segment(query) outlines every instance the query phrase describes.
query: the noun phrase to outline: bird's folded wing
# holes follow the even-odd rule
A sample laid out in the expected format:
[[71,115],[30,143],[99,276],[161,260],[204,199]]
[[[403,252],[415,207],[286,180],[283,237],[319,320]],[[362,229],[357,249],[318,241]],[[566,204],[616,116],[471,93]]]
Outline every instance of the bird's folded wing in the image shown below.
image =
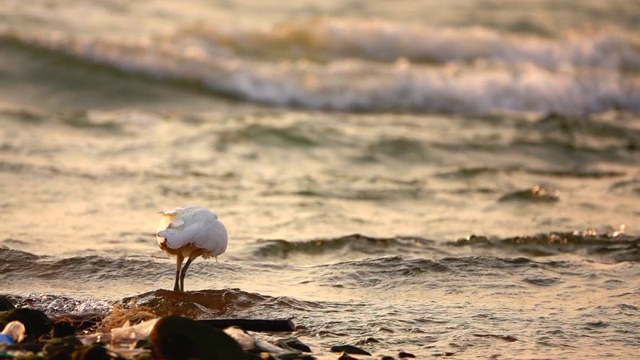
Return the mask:
[[166,239],[166,244],[169,248],[176,249],[189,244],[197,242],[199,236],[202,230],[201,225],[194,224],[181,228],[169,228],[158,232],[157,235],[158,236]]

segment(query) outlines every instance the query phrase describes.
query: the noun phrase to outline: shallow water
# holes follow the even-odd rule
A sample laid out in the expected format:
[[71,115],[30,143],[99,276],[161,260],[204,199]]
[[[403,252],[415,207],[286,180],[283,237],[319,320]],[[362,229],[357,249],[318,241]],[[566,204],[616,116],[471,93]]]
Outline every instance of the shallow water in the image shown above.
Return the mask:
[[[219,5],[195,1],[174,2],[16,2],[0,8],[0,217],[4,231],[0,239],[0,293],[10,295],[19,305],[39,307],[50,313],[109,311],[113,304],[149,305],[164,313],[177,312],[194,317],[294,318],[298,336],[322,356],[333,344],[354,343],[379,355],[407,351],[422,357],[450,354],[457,358],[629,358],[638,352],[640,300],[638,219],[640,125],[638,121],[640,53],[635,21],[640,10],[633,2],[536,2],[527,5],[469,1],[452,7],[439,2],[409,3],[301,2],[293,8],[277,3]],[[218,262],[199,259],[191,266],[183,297],[164,290],[173,285],[174,265],[154,244],[159,211],[183,205],[201,205],[215,210],[230,232],[230,244]]]
[[[595,358],[610,356],[620,358],[631,356],[638,346],[638,267],[640,239],[623,236],[612,238],[603,235],[558,233],[550,236],[507,239],[476,239],[442,243],[419,238],[371,238],[359,236],[301,242],[275,240],[258,242],[246,258],[214,264],[195,262],[187,279],[187,288],[213,290],[193,290],[181,295],[165,290],[141,291],[157,288],[157,283],[171,286],[172,268],[166,261],[137,257],[84,256],[67,258],[36,256],[6,249],[0,251],[3,262],[3,280],[18,305],[40,308],[53,315],[72,312],[106,312],[113,304],[146,306],[161,314],[178,313],[195,318],[257,318],[292,319],[297,326],[295,335],[311,346],[320,358],[332,358],[327,349],[336,344],[356,344],[374,353],[394,355],[401,351],[408,351],[421,357],[448,354],[461,358],[500,356],[507,358],[573,358],[578,354]],[[99,300],[118,293],[135,295],[112,301]],[[27,278],[31,294],[23,294]],[[281,336],[274,334],[261,337],[275,340]]]

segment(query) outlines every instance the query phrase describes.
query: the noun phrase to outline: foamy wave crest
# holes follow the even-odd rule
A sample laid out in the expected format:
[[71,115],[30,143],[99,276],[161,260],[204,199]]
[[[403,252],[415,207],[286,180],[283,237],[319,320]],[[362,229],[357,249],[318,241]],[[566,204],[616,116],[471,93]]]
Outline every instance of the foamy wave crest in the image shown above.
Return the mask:
[[619,35],[608,33],[573,33],[561,39],[551,39],[521,35],[508,35],[490,29],[479,27],[455,29],[451,28],[436,28],[413,24],[401,24],[377,20],[352,20],[323,18],[308,22],[284,22],[265,29],[209,28],[196,28],[187,30],[182,34],[188,37],[223,44],[234,51],[262,56],[313,58],[318,60],[351,57],[387,62],[391,62],[404,58],[412,62],[442,63],[475,61],[481,59],[513,65],[518,64],[532,64],[549,69],[556,70],[567,66],[580,67],[592,67],[640,71],[640,52]]
[[608,111],[613,109],[640,110],[640,77],[606,67],[568,66],[555,70],[532,63],[520,63],[509,65],[489,61],[457,62],[436,65],[413,62],[404,58],[389,63],[353,58],[339,58],[324,62],[315,62],[304,59],[285,59],[277,60],[239,55],[222,43],[196,36],[190,37],[183,33],[175,37],[126,43],[57,35],[24,36],[14,33],[4,34],[4,38],[66,54],[88,61],[113,67],[128,73],[142,74],[161,79],[198,84],[214,92],[271,105],[342,111],[395,111],[469,113],[521,112],[577,114]]

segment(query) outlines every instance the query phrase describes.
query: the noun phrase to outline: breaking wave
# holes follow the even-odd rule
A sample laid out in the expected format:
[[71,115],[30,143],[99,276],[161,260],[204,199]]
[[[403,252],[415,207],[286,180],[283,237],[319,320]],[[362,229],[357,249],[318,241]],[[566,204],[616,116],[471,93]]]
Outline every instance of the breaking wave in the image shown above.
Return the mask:
[[[472,235],[467,238],[441,244],[432,240],[416,237],[405,236],[401,237],[378,238],[355,234],[336,238],[299,241],[273,240],[259,240],[251,255],[257,259],[268,259],[275,261],[301,256],[314,256],[323,255],[339,259],[345,253],[353,258],[374,257],[368,261],[375,261],[379,257],[401,257],[412,256],[419,259],[430,258],[450,258],[460,253],[461,248],[468,248],[470,256],[483,255],[533,258],[564,254],[569,254],[604,263],[635,262],[640,261],[640,238],[624,234],[624,229],[605,233],[590,229],[584,231],[564,232],[554,232],[532,235],[498,238]],[[307,263],[314,262],[308,258]]]
[[640,80],[636,74],[640,67],[640,51],[625,39],[614,34],[574,34],[554,39],[520,35],[507,35],[484,28],[450,29],[372,21],[318,19],[311,24],[294,22],[278,24],[266,29],[214,28],[187,28],[165,37],[120,41],[55,34],[25,34],[15,30],[5,30],[0,36],[0,43],[40,49],[109,67],[128,74],[141,75],[183,84],[191,84],[216,94],[264,104],[326,110],[379,112],[396,111],[477,114],[517,112],[580,114],[618,110],[640,110]]

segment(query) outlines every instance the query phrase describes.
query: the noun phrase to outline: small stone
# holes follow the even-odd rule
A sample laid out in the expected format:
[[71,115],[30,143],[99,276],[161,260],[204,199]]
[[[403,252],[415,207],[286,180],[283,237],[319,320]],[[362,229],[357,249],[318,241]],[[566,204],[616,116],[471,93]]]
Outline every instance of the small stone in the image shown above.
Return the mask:
[[278,355],[277,359],[280,360],[316,360],[316,358],[312,356],[307,354],[293,353],[285,353],[287,354],[282,354]]
[[304,352],[312,352],[312,351],[309,346],[303,343],[298,339],[294,337],[290,337],[290,338],[281,339],[276,342],[277,345],[283,348],[292,350],[296,350]]
[[445,357],[454,356],[455,354],[455,352],[444,352],[442,353],[438,353],[432,354],[432,356],[437,357]]
[[364,345],[369,344],[380,343],[381,341],[373,337],[367,337],[369,338],[362,339],[357,342],[358,345]]
[[405,358],[415,358],[417,357],[413,354],[402,351],[400,353],[399,351],[398,357],[402,359]]
[[355,346],[349,345],[341,345],[339,346],[335,346],[331,347],[331,352],[343,352],[351,354],[366,355],[370,356],[371,354],[368,352],[362,349]]
[[338,360],[359,360],[356,358],[354,358],[350,356],[345,352],[343,352],[338,356]]
[[381,356],[377,359],[380,360],[395,360],[395,358],[391,356]]
[[161,360],[179,360],[193,358],[204,360],[248,359],[248,354],[244,352],[238,343],[221,330],[188,318],[172,315],[160,319],[153,328],[149,337],[154,359]]

